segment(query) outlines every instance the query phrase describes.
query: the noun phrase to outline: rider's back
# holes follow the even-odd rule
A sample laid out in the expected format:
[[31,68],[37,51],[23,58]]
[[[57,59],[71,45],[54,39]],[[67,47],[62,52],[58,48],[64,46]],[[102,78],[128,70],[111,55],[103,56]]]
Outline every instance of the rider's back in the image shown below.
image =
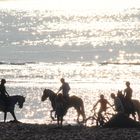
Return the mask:
[[5,86],[0,84],[0,98],[5,101],[7,99],[7,95],[5,93],[6,91]]

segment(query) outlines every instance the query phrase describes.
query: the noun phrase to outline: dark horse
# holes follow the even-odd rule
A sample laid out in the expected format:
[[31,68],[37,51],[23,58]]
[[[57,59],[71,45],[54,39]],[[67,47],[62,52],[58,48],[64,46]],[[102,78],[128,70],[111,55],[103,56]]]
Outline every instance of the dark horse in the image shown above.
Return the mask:
[[[85,116],[84,105],[82,99],[76,96],[73,96],[69,97],[69,99],[67,105],[65,104],[63,105],[66,105],[67,111],[70,107],[74,107],[76,110],[78,115],[77,118],[77,122],[79,122],[79,119],[80,115],[82,116],[83,120],[84,121],[86,117]],[[53,92],[53,91],[49,89],[45,89],[43,92],[43,94],[41,98],[42,101],[45,101],[48,97],[51,102],[52,108],[53,108],[50,113],[51,114],[51,118],[54,119],[52,115],[52,112],[55,111],[56,111],[56,100],[57,94]]]
[[133,99],[132,99],[133,107],[134,111],[132,111],[132,107],[131,106],[132,104],[131,104],[127,101],[126,100],[122,92],[123,91],[118,91],[117,96],[120,98],[124,108],[124,113],[128,115],[128,117],[131,113],[135,121],[136,119],[135,114],[132,113],[135,112],[136,112],[138,116],[138,120],[140,121],[140,104],[139,100]]
[[4,101],[0,99],[0,111],[4,112],[4,122],[6,122],[7,112],[10,112],[13,117],[15,122],[17,122],[16,116],[15,115],[14,110],[16,103],[19,107],[20,108],[24,107],[23,106],[24,101],[25,103],[25,97],[18,95],[14,95],[16,96],[12,96],[8,97],[9,102],[7,107],[6,107],[4,102],[2,102]]

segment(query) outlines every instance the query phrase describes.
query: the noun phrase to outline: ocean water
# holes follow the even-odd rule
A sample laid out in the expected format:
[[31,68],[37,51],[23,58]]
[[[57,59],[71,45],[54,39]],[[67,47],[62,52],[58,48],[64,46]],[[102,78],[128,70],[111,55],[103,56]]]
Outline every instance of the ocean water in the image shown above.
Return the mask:
[[[64,77],[71,87],[70,95],[77,95],[83,99],[87,117],[92,114],[90,111],[98,99],[100,94],[104,94],[111,104],[112,102],[110,95],[111,92],[117,93],[118,90],[124,90],[125,86],[125,81],[130,81],[133,91],[133,98],[140,98],[139,92],[140,90],[140,35],[140,9],[133,8],[129,9],[117,10],[113,11],[109,10],[104,11],[88,10],[83,11],[77,10],[70,11],[56,10],[11,10],[1,9],[0,12],[0,78],[5,78],[7,81],[6,85],[8,93],[11,95],[17,95],[17,94],[26,96],[26,101],[22,110],[16,107],[15,111],[18,119],[23,122],[36,123],[52,123],[48,112],[52,109],[49,100],[41,103],[41,97],[44,89],[47,88],[57,92],[61,85],[60,78]],[[76,123],[76,111],[71,107],[65,117],[65,123]],[[0,120],[3,121],[3,112],[0,115]],[[12,119],[9,113],[8,115],[8,120]]]

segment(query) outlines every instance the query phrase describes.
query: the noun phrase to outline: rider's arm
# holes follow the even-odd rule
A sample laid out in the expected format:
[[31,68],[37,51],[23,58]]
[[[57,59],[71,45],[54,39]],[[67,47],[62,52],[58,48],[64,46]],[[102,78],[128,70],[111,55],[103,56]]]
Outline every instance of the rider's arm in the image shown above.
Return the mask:
[[107,102],[112,108],[112,105],[107,101]]
[[62,86],[61,86],[58,91],[57,93],[58,93],[62,90]]
[[115,106],[115,104],[111,105],[107,100],[107,103],[111,106],[113,110],[115,110],[113,106]]
[[9,95],[7,91],[5,90],[6,95],[9,97]]
[[93,107],[91,111],[93,111],[98,104],[99,103],[99,99]]

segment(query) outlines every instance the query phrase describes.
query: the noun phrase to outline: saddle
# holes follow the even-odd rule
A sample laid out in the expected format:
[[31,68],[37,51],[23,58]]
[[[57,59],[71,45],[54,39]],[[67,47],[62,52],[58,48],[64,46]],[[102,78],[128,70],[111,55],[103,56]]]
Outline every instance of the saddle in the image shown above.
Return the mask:
[[132,101],[130,100],[125,99],[125,107],[126,113],[130,113],[135,114],[135,111],[134,106]]

